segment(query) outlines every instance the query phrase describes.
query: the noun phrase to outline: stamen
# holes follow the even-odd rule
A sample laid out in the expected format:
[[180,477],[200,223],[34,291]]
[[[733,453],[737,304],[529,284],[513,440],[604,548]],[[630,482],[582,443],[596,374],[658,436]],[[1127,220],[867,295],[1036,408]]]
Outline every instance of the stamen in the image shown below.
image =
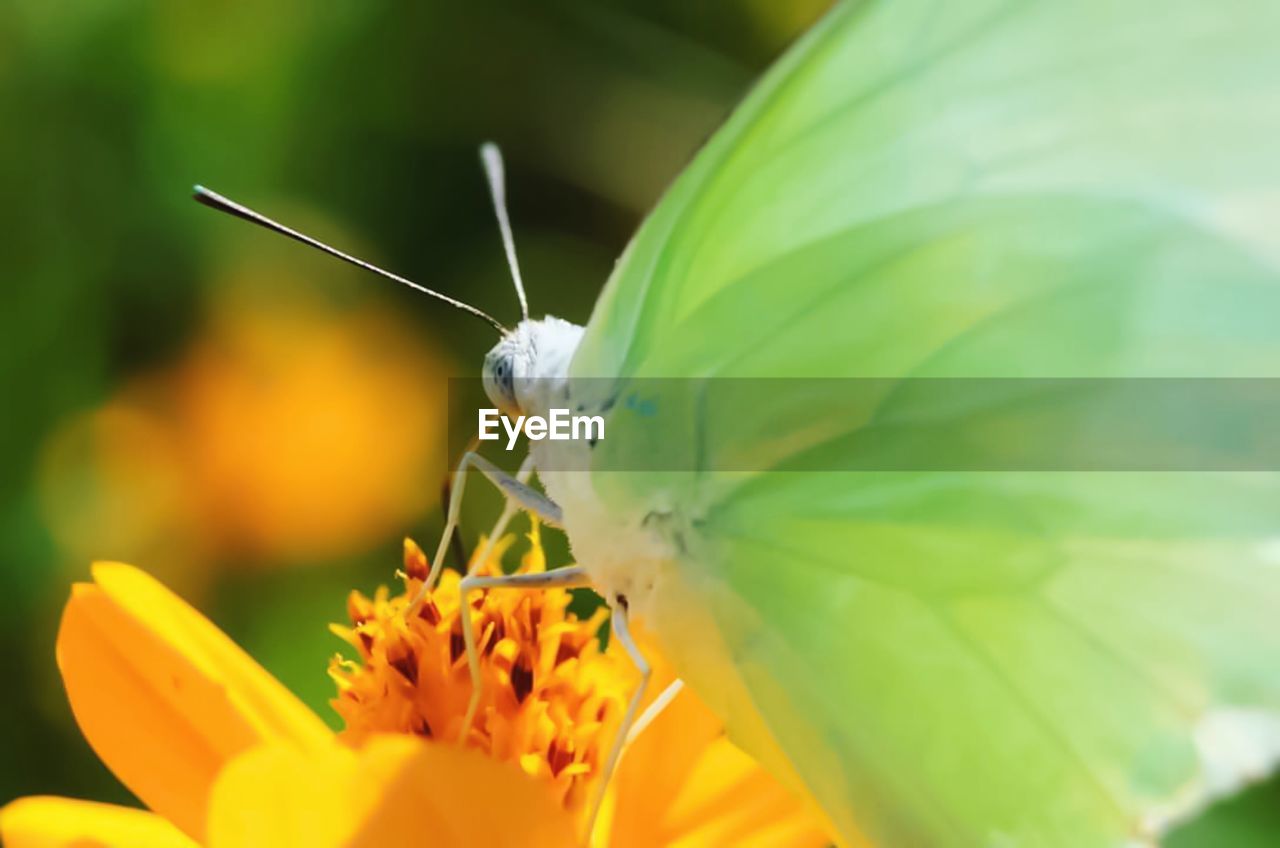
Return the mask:
[[[459,573],[447,571],[420,603],[411,605],[430,569],[419,547],[409,541],[404,546],[403,590],[394,596],[382,589],[372,598],[353,592],[347,610],[353,626],[332,628],[358,650],[358,661],[335,659],[329,669],[339,691],[332,703],[347,725],[344,734],[355,742],[367,734],[392,732],[429,736],[440,743],[457,743],[471,690],[459,615],[470,614],[480,635],[482,685],[480,706],[466,743],[550,783],[566,808],[586,817],[589,798],[594,796],[601,767],[635,683],[635,670],[624,656],[602,650],[598,634],[608,612],[602,609],[586,620],[567,613],[572,597],[567,590],[476,593],[474,604],[459,605]],[[500,574],[502,556],[513,540],[505,538],[492,545],[486,562],[473,563],[476,573]],[[523,560],[525,573],[545,569],[535,532],[532,551]]]
[[461,630],[456,630],[450,633],[450,657],[451,663],[457,663],[465,652],[465,640]]
[[418,616],[432,626],[438,625],[442,619],[440,612],[433,599],[427,597],[419,607]]
[[511,678],[512,688],[518,703],[523,703],[533,689],[534,676],[532,667],[527,659],[522,654],[511,671]]
[[388,663],[404,677],[406,681],[412,685],[417,683],[418,679],[418,665],[416,657],[411,650],[406,655],[398,657],[394,659],[388,657]]

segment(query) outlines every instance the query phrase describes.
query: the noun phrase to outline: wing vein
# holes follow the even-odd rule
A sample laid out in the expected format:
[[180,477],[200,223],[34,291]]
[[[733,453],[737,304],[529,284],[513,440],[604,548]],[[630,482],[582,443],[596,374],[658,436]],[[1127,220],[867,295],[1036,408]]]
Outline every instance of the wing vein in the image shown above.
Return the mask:
[[1051,598],[1042,593],[1035,596],[1044,610],[1074,632],[1085,641],[1124,668],[1149,688],[1161,699],[1170,702],[1189,726],[1194,723],[1197,710],[1170,686],[1156,678],[1151,672],[1122,653],[1084,620],[1066,610]]
[[1021,689],[997,662],[991,654],[959,626],[950,612],[930,604],[940,622],[959,641],[968,646],[972,655],[1023,708],[1029,717],[1040,729],[1048,741],[1060,750],[1107,803],[1121,823],[1127,827],[1133,822],[1133,818],[1107,789],[1103,781],[1087,764],[1083,757],[1044,713],[1034,700]]

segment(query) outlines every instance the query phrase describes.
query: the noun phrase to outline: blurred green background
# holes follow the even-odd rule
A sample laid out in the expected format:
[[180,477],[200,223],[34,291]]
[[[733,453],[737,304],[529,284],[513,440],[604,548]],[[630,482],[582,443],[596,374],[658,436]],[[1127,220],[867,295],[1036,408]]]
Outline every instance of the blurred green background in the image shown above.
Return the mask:
[[[826,0],[579,0],[398,3],[300,2],[167,3],[115,0],[78,4],[9,0],[0,5],[0,269],[0,366],[4,403],[0,455],[0,623],[10,681],[0,702],[0,801],[39,792],[118,801],[128,797],[78,735],[52,659],[58,615],[72,581],[86,578],[91,559],[125,560],[157,575],[192,601],[332,723],[325,661],[340,646],[325,624],[343,619],[346,592],[391,580],[404,534],[434,544],[444,477],[445,379],[476,372],[493,333],[470,317],[191,202],[190,186],[197,181],[312,234],[513,322],[518,315],[475,149],[483,139],[498,141],[506,153],[512,219],[533,310],[585,322],[597,292],[637,221],[764,66],[827,5]],[[1280,831],[1279,793],[1263,789],[1173,839],[1175,845],[1261,844],[1265,830]],[[468,498],[462,526],[468,545],[496,512],[496,499],[479,491]]]

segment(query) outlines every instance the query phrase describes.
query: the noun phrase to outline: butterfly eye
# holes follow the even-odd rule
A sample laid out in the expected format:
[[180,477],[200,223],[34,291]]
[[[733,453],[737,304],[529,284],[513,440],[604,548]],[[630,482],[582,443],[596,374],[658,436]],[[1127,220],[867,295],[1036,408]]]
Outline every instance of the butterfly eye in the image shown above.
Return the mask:
[[495,381],[499,390],[505,398],[514,401],[514,394],[513,377],[511,363],[509,359],[500,359],[495,368]]
[[485,368],[485,389],[490,398],[496,405],[505,409],[514,409],[518,407],[515,396],[514,387],[514,375],[513,360],[511,356],[496,352],[486,359]]

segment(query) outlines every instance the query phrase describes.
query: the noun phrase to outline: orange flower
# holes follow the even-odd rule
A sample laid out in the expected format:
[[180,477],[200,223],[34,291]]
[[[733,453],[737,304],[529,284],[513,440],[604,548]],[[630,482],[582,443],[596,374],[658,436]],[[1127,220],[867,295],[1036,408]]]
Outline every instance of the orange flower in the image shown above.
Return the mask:
[[[637,677],[629,660],[618,652],[601,650],[597,634],[608,615],[604,608],[585,621],[568,615],[568,590],[475,593],[471,599],[483,682],[479,709],[467,743],[550,784],[563,807],[577,814],[583,813]],[[333,629],[359,652],[360,663],[334,658],[329,672],[338,684],[339,696],[331,703],[346,723],[345,738],[356,740],[377,732],[414,733],[440,741],[456,743],[471,692],[458,606],[459,573],[444,572],[437,587],[419,607],[409,607],[429,569],[426,557],[417,545],[406,539],[403,592],[393,597],[383,588],[373,600],[353,592],[347,607],[353,626]],[[525,573],[546,571],[536,527],[521,569]],[[512,539],[495,546],[489,563],[475,563],[477,573],[492,573]]]
[[38,466],[42,517],[68,561],[77,562],[105,550],[113,557],[166,563],[164,575],[191,589],[209,570],[192,567],[209,562],[281,564],[360,551],[421,514],[433,492],[421,483],[443,474],[443,406],[448,365],[394,313],[373,305],[332,305],[272,268],[256,268],[244,282],[222,284],[204,325],[177,359],[166,368],[135,377],[101,407],[67,418],[45,443]]
[[[455,743],[470,690],[465,661],[457,644],[457,575],[442,581],[421,608],[408,609],[407,595],[351,596],[352,628],[339,630],[360,652],[360,663],[336,660],[330,670],[340,687],[335,703],[348,728],[337,736],[217,628],[151,578],[128,565],[98,564],[91,584],[75,585],[63,617],[56,653],[74,715],[97,754],[152,812],[60,798],[23,798],[0,810],[0,837],[8,848],[228,846],[564,846],[574,844],[605,747],[614,731],[634,673],[612,649],[600,651],[595,635],[602,618],[578,619],[566,612],[568,593],[490,592],[471,601],[484,658],[485,690],[479,719],[465,746]],[[796,800],[725,740],[716,720],[686,691],[641,736],[625,755],[592,844],[620,846],[819,846],[827,843]],[[427,564],[416,546],[406,544],[406,592],[415,591]],[[524,568],[544,568],[535,531]]]
[[[434,449],[444,435],[445,367],[426,342],[392,312],[371,306],[325,304],[298,285],[287,298],[275,301],[262,294],[262,279],[256,274],[215,303],[207,326],[174,370],[169,399],[200,508],[220,549],[241,556],[284,559],[360,551],[421,513],[433,492],[420,482],[443,474],[443,453]],[[272,292],[284,291],[289,284],[272,271]]]

